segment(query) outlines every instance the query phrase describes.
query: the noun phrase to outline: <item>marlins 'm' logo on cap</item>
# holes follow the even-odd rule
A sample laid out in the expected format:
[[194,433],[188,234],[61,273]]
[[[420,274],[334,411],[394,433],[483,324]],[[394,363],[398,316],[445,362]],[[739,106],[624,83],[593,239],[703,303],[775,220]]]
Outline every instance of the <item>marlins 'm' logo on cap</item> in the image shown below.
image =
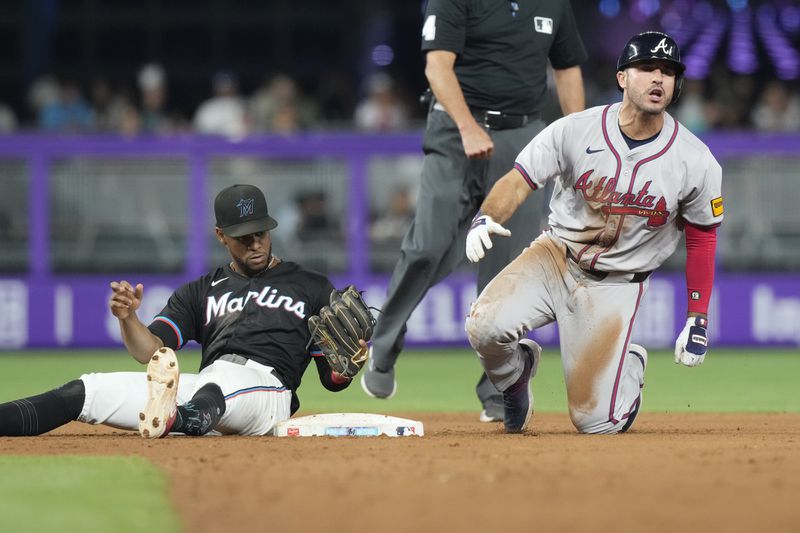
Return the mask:
[[723,197],[718,197],[711,200],[711,207],[713,216],[718,217],[716,216],[721,216],[724,212]]
[[269,214],[265,197],[262,191],[253,185],[233,185],[222,190],[217,196],[214,203],[216,222],[216,227],[222,230],[224,234],[230,237],[239,237],[250,234],[274,229],[278,224]]
[[250,215],[254,213],[254,198],[248,198],[246,199],[241,199],[236,205],[240,211],[240,218]]

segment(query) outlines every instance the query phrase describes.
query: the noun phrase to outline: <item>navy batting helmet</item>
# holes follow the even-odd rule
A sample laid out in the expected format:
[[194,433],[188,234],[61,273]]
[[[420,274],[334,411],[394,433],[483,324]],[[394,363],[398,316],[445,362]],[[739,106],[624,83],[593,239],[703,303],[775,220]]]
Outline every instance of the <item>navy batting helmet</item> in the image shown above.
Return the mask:
[[617,62],[617,71],[621,71],[638,62],[655,59],[667,61],[673,65],[676,74],[675,87],[671,103],[676,102],[681,92],[686,66],[681,61],[679,48],[676,42],[667,34],[655,31],[648,31],[633,36],[626,44]]

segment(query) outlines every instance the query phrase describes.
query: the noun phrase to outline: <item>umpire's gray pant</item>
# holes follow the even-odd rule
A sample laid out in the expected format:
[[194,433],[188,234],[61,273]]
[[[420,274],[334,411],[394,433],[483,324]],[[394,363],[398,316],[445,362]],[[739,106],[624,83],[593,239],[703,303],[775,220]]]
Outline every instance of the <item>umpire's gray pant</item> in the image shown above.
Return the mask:
[[[471,160],[466,157],[460,135],[454,122],[446,112],[431,108],[428,118],[423,144],[424,158],[415,218],[402,243],[400,257],[394,269],[385,301],[375,327],[372,358],[377,369],[386,371],[393,368],[403,346],[407,320],[430,288],[451,273],[465,258],[465,239],[472,219],[494,183],[512,169],[517,155],[545,125],[540,119],[518,129],[488,130],[494,144],[493,156],[489,159]],[[478,293],[541,232],[550,195],[547,190],[534,192],[505,225],[512,233],[510,238],[494,237],[492,248],[478,265]],[[485,406],[487,399],[500,397],[497,389],[483,376],[477,390],[479,398]]]

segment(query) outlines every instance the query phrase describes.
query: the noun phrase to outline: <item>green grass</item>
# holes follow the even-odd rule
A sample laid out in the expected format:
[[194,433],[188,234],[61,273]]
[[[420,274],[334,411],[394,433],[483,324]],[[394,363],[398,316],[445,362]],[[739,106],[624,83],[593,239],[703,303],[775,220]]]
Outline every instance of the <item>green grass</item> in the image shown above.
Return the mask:
[[[164,475],[144,459],[133,457],[38,457],[0,456],[0,514],[4,531],[134,532],[146,530],[151,533],[180,531],[179,523],[169,506]],[[650,352],[643,410],[661,412],[800,412],[800,352],[787,350],[712,350],[704,365],[693,370],[673,364],[671,353]],[[397,366],[398,394],[389,402],[367,398],[357,383],[337,395],[324,390],[318,381],[314,364],[310,365],[300,392],[302,406],[300,414],[311,412],[477,412],[480,408],[473,390],[481,369],[473,353],[467,350],[409,351],[401,355]],[[88,372],[141,371],[145,368],[121,351],[0,352],[0,402],[43,392]],[[534,383],[538,412],[566,412],[566,397],[559,355],[547,350]],[[199,368],[198,352],[179,353],[181,368],[189,373]],[[141,524],[143,507],[162,519]]]
[[127,532],[170,533],[180,530],[179,522],[166,495],[166,480],[164,474],[143,458],[134,457],[20,456],[0,456],[0,513],[3,531],[26,532],[73,532],[88,533]]
[[[647,374],[643,410],[667,412],[800,412],[800,351],[794,350],[712,349],[704,365],[693,369],[673,364],[671,354],[664,351],[651,352]],[[337,411],[412,412],[467,412],[480,410],[474,391],[481,367],[473,353],[466,350],[412,351],[402,353],[397,365],[398,393],[392,400],[380,401],[368,398],[357,383],[341,393],[333,394],[323,389],[317,379],[314,364],[310,365],[299,393],[303,412]],[[141,371],[145,368],[122,352],[61,352],[25,352],[0,354],[0,402],[40,392],[59,385],[86,372],[101,371]],[[552,350],[546,350],[539,372],[534,382],[538,412],[566,412],[566,396],[560,361]],[[182,371],[196,371],[199,359],[197,352],[179,353]]]
[[[744,350],[713,350],[701,367],[691,368],[673,364],[673,355],[664,351],[651,352],[646,377],[643,411],[664,412],[800,412],[800,351]],[[436,411],[477,412],[481,408],[474,391],[480,373],[480,366],[474,354],[465,350],[436,352],[412,351],[402,354],[397,364],[396,373],[398,388],[396,396],[387,402],[367,398],[358,383],[333,397],[307,375],[300,393],[303,410],[324,411],[368,410],[388,413],[408,411],[432,412]],[[560,358],[548,350],[545,354],[533,384],[538,412],[567,412],[566,392]]]

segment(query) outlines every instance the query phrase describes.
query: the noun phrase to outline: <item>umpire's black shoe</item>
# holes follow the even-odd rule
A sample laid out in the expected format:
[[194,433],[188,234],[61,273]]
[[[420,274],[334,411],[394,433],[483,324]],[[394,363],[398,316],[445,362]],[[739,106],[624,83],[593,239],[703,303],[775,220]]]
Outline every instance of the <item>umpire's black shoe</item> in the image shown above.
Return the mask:
[[520,433],[524,431],[532,415],[534,400],[530,385],[530,381],[537,371],[541,354],[541,347],[533,341],[528,339],[523,339],[518,343],[523,352],[524,364],[523,371],[518,380],[503,392],[504,414],[504,425],[507,433]]

